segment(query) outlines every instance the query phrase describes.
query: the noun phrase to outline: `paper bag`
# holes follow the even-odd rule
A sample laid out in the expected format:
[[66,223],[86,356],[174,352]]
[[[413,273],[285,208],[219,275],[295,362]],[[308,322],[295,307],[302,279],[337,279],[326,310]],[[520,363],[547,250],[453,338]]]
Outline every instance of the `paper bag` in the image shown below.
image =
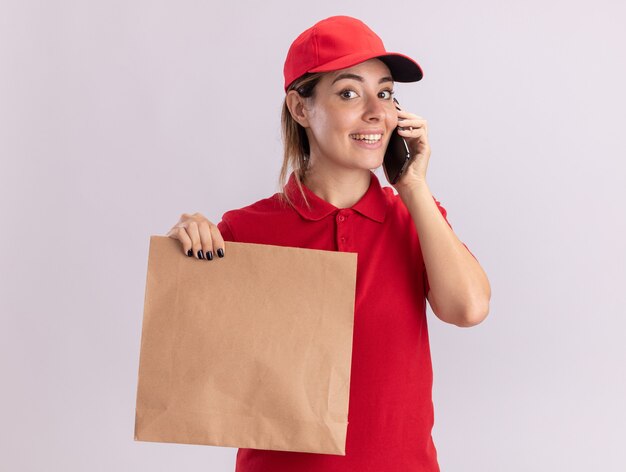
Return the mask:
[[246,243],[226,242],[224,259],[200,260],[184,255],[178,241],[162,236],[151,236],[150,243],[140,356],[135,426],[135,440],[335,454],[345,455],[352,347],[357,254]]

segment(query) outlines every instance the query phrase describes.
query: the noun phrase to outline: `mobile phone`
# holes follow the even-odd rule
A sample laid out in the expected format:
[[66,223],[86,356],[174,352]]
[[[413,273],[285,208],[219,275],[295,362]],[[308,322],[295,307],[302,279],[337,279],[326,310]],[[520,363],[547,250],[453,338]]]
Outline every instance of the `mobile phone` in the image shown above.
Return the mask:
[[392,185],[396,183],[407,168],[412,157],[405,139],[398,134],[398,128],[395,128],[391,136],[384,156],[383,167],[386,178]]

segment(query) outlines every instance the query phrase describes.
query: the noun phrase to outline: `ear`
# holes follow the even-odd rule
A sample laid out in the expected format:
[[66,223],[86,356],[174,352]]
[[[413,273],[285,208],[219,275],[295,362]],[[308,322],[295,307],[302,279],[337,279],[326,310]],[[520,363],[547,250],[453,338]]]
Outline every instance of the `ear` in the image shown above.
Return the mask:
[[286,103],[292,117],[298,123],[305,128],[309,128],[308,115],[308,111],[306,107],[305,99],[295,90],[290,90],[286,96]]

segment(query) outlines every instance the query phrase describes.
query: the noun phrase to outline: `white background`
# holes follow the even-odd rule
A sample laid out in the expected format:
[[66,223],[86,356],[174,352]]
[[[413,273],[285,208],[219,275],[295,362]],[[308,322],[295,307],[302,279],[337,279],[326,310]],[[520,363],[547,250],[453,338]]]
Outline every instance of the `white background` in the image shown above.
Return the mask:
[[428,177],[432,192],[446,208],[451,225],[488,271],[493,291],[490,315],[483,324],[467,330],[444,324],[429,313],[434,372],[435,440],[443,472],[626,471],[626,349],[624,344],[626,293],[624,124],[626,65],[624,57],[626,7],[619,1],[381,1],[314,2],[90,1],[0,0],[0,277],[0,469],[8,471],[233,471],[236,448],[133,442],[134,412],[149,235],[166,233],[182,212],[200,211],[216,223],[226,211],[274,194],[282,156],[279,121],[283,92],[282,66],[289,44],[302,31],[327,15],[346,14],[360,18],[382,37],[388,49],[413,56],[426,72],[418,84],[397,84],[397,96],[405,109],[428,118],[432,151]]

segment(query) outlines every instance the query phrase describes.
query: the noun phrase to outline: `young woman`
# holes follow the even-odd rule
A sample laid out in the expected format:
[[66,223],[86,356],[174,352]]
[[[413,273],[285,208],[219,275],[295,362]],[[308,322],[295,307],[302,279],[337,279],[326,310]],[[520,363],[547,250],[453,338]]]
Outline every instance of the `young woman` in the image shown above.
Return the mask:
[[[237,472],[326,471],[439,471],[431,434],[433,424],[432,373],[426,318],[426,298],[436,316],[447,323],[466,327],[478,324],[487,316],[491,289],[484,270],[447,223],[446,212],[429,190],[426,175],[430,154],[426,119],[395,107],[393,99],[394,81],[411,82],[423,78],[420,66],[407,56],[386,51],[380,38],[361,21],[341,15],[323,20],[301,34],[290,47],[284,67],[286,93],[282,121],[285,151],[280,180],[284,191],[243,208],[226,212],[217,226],[200,214],[184,214],[167,235],[180,241],[185,254],[210,261],[215,257],[225,257],[224,240],[339,251],[358,252],[357,278],[348,425],[345,456],[247,449],[237,451]],[[398,126],[414,157],[408,169],[392,187],[382,187],[371,170],[380,167],[392,132]]]

